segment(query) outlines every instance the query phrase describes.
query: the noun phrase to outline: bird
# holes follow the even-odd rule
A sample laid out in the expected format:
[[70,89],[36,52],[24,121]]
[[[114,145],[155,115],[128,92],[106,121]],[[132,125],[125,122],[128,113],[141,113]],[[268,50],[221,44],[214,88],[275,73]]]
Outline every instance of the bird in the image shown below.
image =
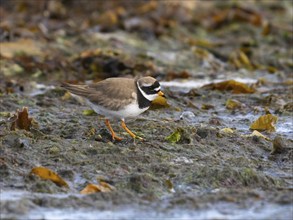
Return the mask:
[[61,86],[73,94],[84,98],[87,104],[98,114],[105,116],[105,123],[111,134],[113,141],[120,141],[123,139],[116,135],[110,123],[110,120],[115,119],[121,120],[121,127],[134,139],[143,139],[136,135],[126,126],[125,119],[128,118],[134,118],[147,110],[150,106],[152,101],[156,99],[159,96],[165,97],[164,93],[161,90],[160,83],[155,78],[148,76],[144,77],[133,79],[135,78],[112,77],[95,83],[79,85],[62,82]]

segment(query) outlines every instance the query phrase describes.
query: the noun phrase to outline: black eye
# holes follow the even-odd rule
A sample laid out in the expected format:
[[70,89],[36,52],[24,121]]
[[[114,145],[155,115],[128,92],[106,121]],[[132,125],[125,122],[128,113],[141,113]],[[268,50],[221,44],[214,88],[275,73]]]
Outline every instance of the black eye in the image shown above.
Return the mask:
[[160,87],[160,85],[158,81],[154,81],[156,82],[151,86],[148,88],[153,89]]

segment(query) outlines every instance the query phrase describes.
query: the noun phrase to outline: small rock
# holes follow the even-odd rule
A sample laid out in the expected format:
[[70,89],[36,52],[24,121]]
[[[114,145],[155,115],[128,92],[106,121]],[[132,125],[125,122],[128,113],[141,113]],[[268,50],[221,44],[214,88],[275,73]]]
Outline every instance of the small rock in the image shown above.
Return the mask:
[[293,102],[288,102],[290,103],[285,104],[283,108],[285,108],[283,109],[289,112],[293,112]]
[[185,158],[187,157],[181,156],[183,157],[178,157],[174,159],[174,163],[177,164],[193,164],[193,160],[191,159]]
[[9,173],[9,168],[6,162],[4,161],[0,163],[0,174],[1,178],[5,178],[9,176],[10,172]]
[[26,139],[18,138],[18,144],[20,148],[24,148],[29,149],[30,147],[29,142],[30,141]]
[[222,125],[221,120],[221,119],[213,117],[214,118],[210,118],[209,120],[209,124],[211,125],[215,125],[219,126]]
[[195,119],[195,114],[193,112],[189,111],[184,111],[180,116],[180,120],[183,120],[189,122],[193,122]]
[[129,180],[129,187],[133,190],[139,193],[142,193],[147,191],[153,188],[154,187],[153,182],[153,178],[147,174],[135,174],[131,176]]
[[199,128],[197,131],[197,135],[201,137],[202,138],[206,138],[208,135],[209,134],[208,129],[204,128]]
[[88,150],[87,148],[87,153],[90,155],[97,155],[98,153],[97,149],[93,148],[89,148]]
[[75,173],[73,171],[69,169],[62,169],[58,171],[58,174],[64,178],[68,179],[73,180],[74,178]]
[[218,137],[222,137],[223,135],[227,135],[235,133],[233,132],[235,131],[230,128],[224,128],[222,129],[221,129],[217,135]]
[[54,155],[58,155],[60,153],[60,149],[56,146],[54,146],[48,149],[49,154]]
[[20,148],[30,148],[30,141],[28,139],[22,138],[17,137],[19,136],[13,135],[7,135],[3,141],[3,144],[9,146],[9,147]]

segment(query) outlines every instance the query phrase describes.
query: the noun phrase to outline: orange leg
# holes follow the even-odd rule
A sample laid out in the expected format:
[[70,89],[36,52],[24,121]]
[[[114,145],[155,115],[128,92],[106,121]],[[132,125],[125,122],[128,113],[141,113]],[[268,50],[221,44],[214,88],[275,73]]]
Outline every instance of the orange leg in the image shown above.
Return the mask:
[[114,140],[120,141],[123,139],[119,137],[115,134],[115,133],[110,124],[110,122],[107,118],[105,121],[105,123],[111,133],[113,141]]
[[128,129],[124,121],[122,119],[121,124],[122,126],[125,131],[130,134],[130,136],[134,139],[138,138],[142,140],[144,140],[142,138],[136,135],[131,131]]

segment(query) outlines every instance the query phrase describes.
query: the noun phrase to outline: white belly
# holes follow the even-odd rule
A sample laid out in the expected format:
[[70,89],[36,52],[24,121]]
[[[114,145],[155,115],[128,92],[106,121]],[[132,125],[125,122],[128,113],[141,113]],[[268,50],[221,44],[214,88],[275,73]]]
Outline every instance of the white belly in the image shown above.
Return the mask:
[[105,107],[95,105],[89,101],[87,101],[87,102],[93,110],[97,113],[105,116],[109,118],[114,118],[123,119],[128,118],[135,117],[139,115],[148,109],[150,107],[148,107],[141,109],[139,107],[137,103],[133,103],[118,111],[114,111],[103,108]]

